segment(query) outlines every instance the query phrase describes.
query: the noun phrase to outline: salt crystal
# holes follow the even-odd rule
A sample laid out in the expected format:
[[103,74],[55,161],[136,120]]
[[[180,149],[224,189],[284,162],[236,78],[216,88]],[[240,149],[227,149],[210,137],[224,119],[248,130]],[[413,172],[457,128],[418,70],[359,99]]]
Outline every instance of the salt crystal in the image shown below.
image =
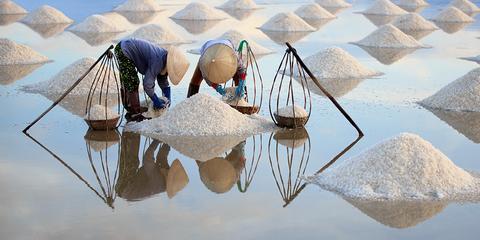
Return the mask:
[[162,10],[158,3],[154,0],[127,0],[127,1],[115,8],[114,11],[123,12],[155,12],[160,11]]
[[423,0],[400,0],[397,5],[399,6],[411,8],[415,8],[422,7],[430,5],[429,4]]
[[396,48],[419,48],[426,47],[412,37],[404,33],[400,30],[391,24],[387,24],[380,27],[376,30],[363,39],[353,43],[361,46],[373,47]]
[[193,2],[189,4],[184,8],[176,13],[170,18],[180,20],[222,20],[228,18],[227,14],[208,5],[202,2]]
[[111,109],[106,107],[103,105],[96,104],[96,105],[91,106],[91,107],[89,111],[85,116],[84,118],[88,120],[107,120],[114,119],[119,117],[119,114]]
[[381,199],[396,200],[416,199],[420,200],[445,199],[457,199],[472,193],[478,193],[480,181],[464,170],[456,166],[450,159],[428,142],[415,134],[403,133],[392,138],[385,140],[354,157],[341,162],[337,165],[332,167],[315,177],[313,181],[326,189],[337,192],[343,196],[362,199],[375,200]]
[[416,13],[410,13],[397,17],[392,23],[392,25],[403,31],[413,31],[430,30],[434,30],[438,29],[434,24],[428,21],[418,14]]
[[351,7],[351,4],[348,3],[343,0],[315,0],[316,3],[325,8],[342,8]]
[[476,68],[460,78],[452,82],[441,89],[433,95],[421,101],[420,104],[427,107],[431,108],[455,111],[467,111],[480,112],[480,68]]
[[260,7],[252,0],[228,0],[228,1],[218,7],[218,8],[223,9],[231,9],[244,10],[248,10],[259,9]]
[[42,24],[71,23],[74,21],[73,20],[64,15],[62,12],[52,7],[47,5],[43,5],[34,11],[30,13],[24,18],[21,20],[23,23],[30,24]]
[[474,20],[473,18],[467,15],[456,7],[451,6],[441,11],[434,19],[434,21],[439,22],[453,22],[458,23],[469,22],[473,22]]
[[18,5],[12,1],[8,0],[4,1],[0,1],[0,14],[26,14],[27,12],[24,8]]
[[174,32],[167,28],[167,27],[156,24],[149,24],[138,29],[127,38],[138,38],[146,40],[155,43],[159,45],[174,45],[187,43],[191,43],[191,42],[179,36]]
[[295,15],[296,14],[303,19],[316,19],[314,20],[323,19],[331,19],[336,18],[336,16],[332,14],[319,5],[314,3],[310,4],[309,4],[302,6],[295,11]]
[[40,54],[35,51],[29,47],[4,38],[0,38],[0,65],[26,64],[33,64],[44,63],[49,61],[47,57]]
[[467,14],[471,14],[473,13],[480,12],[480,8],[478,7],[473,3],[468,0],[453,0],[450,5],[455,7]]
[[132,29],[133,27],[132,23],[129,22],[128,19],[121,15],[115,12],[111,12],[102,14],[104,16],[109,19],[110,19],[110,21],[114,23],[119,30],[123,32],[123,31],[127,31]]
[[104,16],[95,14],[86,18],[84,21],[74,26],[70,29],[71,31],[80,32],[104,33],[112,33],[125,31],[123,29],[119,27],[120,26],[108,18]]
[[271,50],[261,45],[254,41],[244,34],[236,30],[232,30],[225,32],[221,37],[220,35],[219,39],[227,39],[231,41],[234,45],[235,46],[239,46],[239,44],[242,40],[246,40],[255,55],[264,55],[273,53],[274,51]]
[[280,32],[312,32],[316,30],[301,18],[292,12],[288,12],[286,13],[280,13],[274,16],[268,21],[261,26],[260,29],[265,31]]
[[277,109],[274,114],[282,117],[293,118],[301,118],[308,117],[309,114],[308,113],[305,109],[299,106],[295,105],[296,106],[288,105],[287,106]]
[[378,0],[373,3],[371,7],[361,12],[361,13],[365,14],[380,15],[401,15],[409,13],[399,7],[388,0]]

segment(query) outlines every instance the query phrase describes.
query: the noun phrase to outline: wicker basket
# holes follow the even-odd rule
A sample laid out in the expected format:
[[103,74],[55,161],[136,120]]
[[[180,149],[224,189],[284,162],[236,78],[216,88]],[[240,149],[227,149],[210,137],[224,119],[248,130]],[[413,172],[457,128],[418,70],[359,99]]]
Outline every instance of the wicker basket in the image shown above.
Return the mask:
[[274,113],[274,117],[277,122],[277,124],[279,127],[290,128],[298,128],[302,127],[306,124],[308,120],[308,116],[306,117],[294,117],[296,118],[290,117],[286,117],[280,116]]
[[229,105],[233,108],[237,110],[243,114],[245,114],[250,115],[258,113],[260,108],[258,107],[260,106],[241,106]]
[[113,130],[117,128],[117,124],[119,120],[120,117],[117,117],[113,119],[101,120],[90,120],[84,119],[91,129],[96,130]]
[[85,140],[94,141],[110,141],[108,142],[119,141],[120,139],[120,135],[117,130],[109,131],[100,131],[90,128],[87,132],[84,137]]

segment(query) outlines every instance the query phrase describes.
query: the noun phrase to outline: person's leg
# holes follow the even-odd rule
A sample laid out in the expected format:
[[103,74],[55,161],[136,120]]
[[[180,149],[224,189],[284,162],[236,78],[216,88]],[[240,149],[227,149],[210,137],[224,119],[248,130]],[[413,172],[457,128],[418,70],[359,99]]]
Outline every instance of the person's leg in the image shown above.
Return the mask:
[[193,95],[198,93],[202,80],[203,82],[203,77],[199,68],[198,63],[197,66],[192,77],[189,87],[187,95],[187,98],[192,96]]
[[133,62],[124,55],[120,46],[118,43],[114,50],[119,64],[119,72],[121,84],[122,103],[129,114],[129,115],[141,113],[139,97],[138,88],[140,82],[138,76],[136,68]]

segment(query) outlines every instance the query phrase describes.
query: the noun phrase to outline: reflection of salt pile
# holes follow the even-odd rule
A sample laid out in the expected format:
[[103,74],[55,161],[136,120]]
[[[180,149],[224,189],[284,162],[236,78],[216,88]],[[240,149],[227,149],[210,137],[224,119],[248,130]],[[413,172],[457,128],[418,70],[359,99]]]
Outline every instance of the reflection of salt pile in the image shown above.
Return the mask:
[[473,18],[467,15],[463,12],[457,8],[451,6],[441,11],[434,19],[434,21],[439,22],[451,22],[458,23],[469,22],[473,22],[474,20]]
[[456,111],[467,111],[480,112],[480,68],[476,68],[465,75],[449,84],[443,88],[433,95],[425,99],[420,102],[421,105],[426,106],[432,108]]
[[357,156],[346,160],[338,165],[328,169],[316,177],[314,181],[322,187],[339,193],[348,197],[364,199],[385,199],[392,200],[415,199],[456,199],[478,190],[480,181],[464,170],[458,167],[446,156],[428,142],[416,135],[408,133],[403,133],[399,135],[384,141],[376,145]]
[[133,26],[128,20],[128,19],[121,15],[115,12],[111,12],[107,13],[101,14],[107,18],[116,25],[117,28],[121,31],[125,31],[129,30],[133,28]]
[[259,9],[260,7],[252,0],[228,0],[228,1],[218,7],[218,8],[223,9],[231,9],[246,10]]
[[380,27],[376,30],[363,39],[353,43],[361,46],[375,47],[394,48],[421,48],[425,46],[420,43],[412,37],[404,33],[400,30],[391,24],[388,24]]
[[48,58],[36,52],[29,47],[21,44],[16,43],[8,39],[0,38],[0,65],[26,64],[31,64],[44,63],[48,61]]
[[152,134],[176,136],[217,136],[234,135],[239,136],[260,133],[271,129],[273,123],[258,116],[252,116],[244,115],[218,99],[208,95],[199,93],[179,103],[165,114],[158,118],[144,122],[131,124],[130,130],[148,134]]
[[264,55],[273,53],[273,51],[265,47],[264,47],[251,39],[242,33],[236,30],[231,30],[226,32],[218,39],[227,39],[231,41],[234,45],[235,46],[239,46],[240,41],[245,40],[247,41],[250,47],[255,55]]
[[416,13],[410,13],[397,17],[392,23],[392,25],[405,32],[406,31],[411,31],[430,30],[434,30],[438,29],[434,24],[428,21],[418,14]]
[[324,19],[331,19],[336,18],[336,16],[332,14],[319,5],[314,3],[313,4],[309,4],[302,6],[295,11],[295,15],[296,14],[303,19],[317,20]]
[[316,30],[301,18],[295,14],[291,12],[286,13],[280,13],[274,16],[268,21],[261,26],[260,29],[265,31],[280,32],[312,32]]
[[275,114],[282,117],[293,118],[299,118],[308,117],[308,112],[303,108],[296,105],[295,106],[287,105],[287,106],[280,108],[275,112]]
[[402,15],[407,13],[406,11],[391,2],[392,1],[386,0],[376,0],[371,7],[361,12],[361,13],[365,14],[382,15]]
[[113,10],[117,11],[122,12],[153,12],[160,11],[162,10],[158,3],[154,0],[127,0],[127,1],[120,5]]
[[6,1],[0,1],[0,14],[26,14],[27,12],[24,8],[9,0],[4,0]]
[[53,7],[46,5],[41,6],[41,7],[30,13],[24,18],[21,21],[27,24],[44,24],[65,23],[71,23],[74,21],[63,14],[63,13]]
[[70,29],[71,31],[80,32],[86,32],[103,33],[103,32],[107,33],[111,33],[120,32],[124,31],[124,27],[123,27],[117,22],[115,22],[104,16],[95,14],[86,18],[84,21],[74,26]]
[[178,44],[191,43],[191,41],[188,41],[179,36],[175,33],[169,29],[163,26],[156,24],[149,24],[138,29],[129,36],[130,37],[138,38],[142,39],[161,45],[174,45]]
[[327,8],[344,8],[349,7],[352,5],[342,0],[316,0],[315,2],[321,6]]
[[185,8],[175,13],[171,18],[175,19],[184,20],[222,20],[228,18],[228,16],[224,13],[204,3],[200,2],[194,2],[189,4],[185,7]]
[[402,7],[409,8],[415,8],[422,7],[430,5],[429,4],[423,0],[400,0],[397,5]]
[[428,108],[427,109],[440,119],[445,122],[456,130],[463,135],[475,143],[480,143],[480,112],[461,112],[445,110],[436,109]]
[[479,8],[473,3],[467,0],[453,0],[450,5],[455,7],[467,14],[471,14],[473,13],[480,12],[480,8]]
[[84,118],[88,120],[105,120],[114,119],[119,117],[118,113],[111,110],[110,108],[106,107],[103,105],[96,104],[96,105],[91,106],[91,107],[89,111],[85,116]]
[[25,77],[30,74],[38,68],[42,66],[45,63],[41,63],[37,64],[31,64],[23,65],[25,64],[5,65],[0,65],[0,85],[8,85],[13,83],[20,79],[24,78]]
[[361,46],[359,47],[366,51],[369,55],[373,57],[383,64],[389,65],[394,63],[398,61],[409,54],[412,53],[418,49],[414,48],[385,48],[373,47]]

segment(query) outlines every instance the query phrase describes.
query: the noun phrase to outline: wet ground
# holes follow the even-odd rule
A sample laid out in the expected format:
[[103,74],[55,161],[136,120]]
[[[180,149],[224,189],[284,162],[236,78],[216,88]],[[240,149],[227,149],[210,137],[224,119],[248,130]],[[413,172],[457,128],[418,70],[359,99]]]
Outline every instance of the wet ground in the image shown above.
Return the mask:
[[[323,238],[346,239],[474,239],[480,232],[477,226],[480,205],[472,203],[370,203],[347,201],[314,185],[307,185],[297,176],[310,175],[320,170],[354,141],[357,136],[355,131],[326,99],[316,94],[312,95],[313,111],[305,132],[295,132],[294,137],[279,133],[268,133],[228,142],[232,145],[212,161],[195,161],[190,151],[181,145],[169,146],[146,137],[120,131],[104,134],[92,133],[70,106],[57,107],[29,131],[32,139],[21,133],[22,129],[53,102],[41,95],[27,94],[18,90],[20,86],[46,80],[77,59],[87,56],[97,57],[110,45],[109,40],[88,42],[67,31],[57,30],[43,35],[20,23],[0,26],[0,36],[29,45],[55,61],[33,69],[2,68],[1,102],[3,106],[0,143],[0,235],[2,239],[145,239],[160,238],[183,239],[290,239]],[[480,171],[479,156],[480,133],[477,114],[454,114],[446,112],[432,112],[417,106],[414,102],[431,94],[479,65],[456,58],[479,55],[480,19],[452,33],[454,29],[438,30],[422,38],[421,42],[434,48],[415,51],[398,60],[381,54],[370,54],[349,42],[361,39],[377,27],[365,17],[354,12],[364,9],[369,1],[356,1],[354,7],[337,13],[338,18],[294,43],[301,56],[305,57],[329,46],[341,46],[370,68],[386,73],[382,77],[361,81],[339,91],[339,101],[367,135],[336,161],[356,154],[380,140],[405,131],[416,133],[432,143],[461,167],[473,171]],[[170,5],[157,15],[132,17],[131,21],[166,24],[194,43],[182,46],[185,50],[197,48],[206,40],[220,35],[233,26],[278,53],[262,57],[259,61],[266,87],[264,91],[266,97],[285,47],[275,42],[256,28],[276,13],[297,8],[301,3],[267,5],[240,21],[233,18],[202,27],[178,24],[167,18],[183,6]],[[87,1],[53,1],[45,1],[59,8],[77,22],[89,15],[109,10],[121,1],[114,0],[91,3]],[[173,88],[174,105],[186,96],[188,80]],[[420,13],[427,18],[435,15],[446,2],[434,3]],[[18,2],[30,10],[41,4],[37,1],[23,0]],[[268,117],[268,105],[264,104],[262,114]],[[196,63],[198,56],[188,54],[190,61]],[[215,93],[203,87],[202,92]],[[127,33],[112,37],[122,38]],[[210,1],[217,6],[220,1]],[[192,141],[187,144],[202,144]]]

